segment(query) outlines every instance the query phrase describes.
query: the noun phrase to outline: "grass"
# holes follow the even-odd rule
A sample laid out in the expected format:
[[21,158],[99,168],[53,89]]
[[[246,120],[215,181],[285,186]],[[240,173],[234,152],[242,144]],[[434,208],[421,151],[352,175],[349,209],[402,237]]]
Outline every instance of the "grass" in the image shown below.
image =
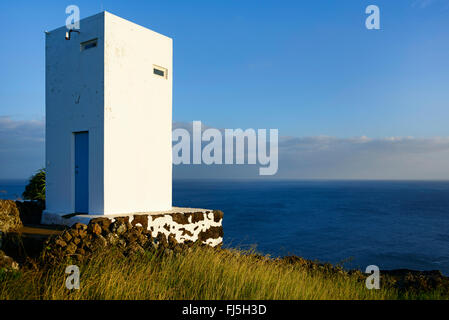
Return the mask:
[[28,269],[0,276],[0,299],[212,299],[354,299],[445,298],[438,293],[417,296],[399,293],[393,289],[367,290],[364,282],[346,274],[330,273],[306,270],[299,265],[277,261],[238,250],[221,250],[199,247],[190,251],[175,255],[162,255],[155,252],[150,252],[131,258],[124,257],[111,250],[99,254],[87,262],[80,265],[80,290],[68,290],[65,286],[65,266],[74,263],[68,260],[63,264],[41,269]]

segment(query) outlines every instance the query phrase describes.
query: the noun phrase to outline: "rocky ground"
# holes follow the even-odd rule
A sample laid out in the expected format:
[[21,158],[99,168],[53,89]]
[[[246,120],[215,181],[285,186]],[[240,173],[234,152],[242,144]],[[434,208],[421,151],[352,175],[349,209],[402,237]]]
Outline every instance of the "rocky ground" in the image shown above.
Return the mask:
[[[19,215],[19,211],[15,202],[11,200],[0,200],[0,249],[3,247],[7,233],[12,232],[18,232],[23,225]],[[7,271],[19,269],[19,264],[12,258],[6,255],[4,251],[0,250],[0,268]]]
[[[444,276],[439,270],[425,271],[420,271],[405,269],[396,269],[394,270],[383,270],[380,272],[381,276],[380,285],[395,288],[402,292],[412,292],[416,293],[421,292],[429,292],[435,290],[440,290],[449,294],[449,277]],[[286,256],[277,260],[291,264],[295,264],[313,272],[318,272],[330,274],[338,273],[338,274],[355,276],[362,282],[366,281],[367,275],[359,270],[345,270],[339,266],[335,266],[329,263],[322,263],[305,259],[297,256]]]
[[15,201],[9,200],[0,200],[0,229],[4,232],[9,232],[18,231],[23,225],[20,216],[18,207]]

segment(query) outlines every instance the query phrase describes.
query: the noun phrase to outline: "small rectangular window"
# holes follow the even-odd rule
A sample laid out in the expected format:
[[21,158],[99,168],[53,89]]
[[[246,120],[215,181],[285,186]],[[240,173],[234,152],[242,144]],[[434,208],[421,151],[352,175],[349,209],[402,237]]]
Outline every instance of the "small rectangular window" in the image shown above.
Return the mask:
[[86,41],[81,43],[81,51],[82,51],[93,48],[97,47],[97,39],[91,39],[93,40]]
[[154,65],[153,68],[153,73],[156,75],[160,76],[164,78],[167,78],[167,69],[164,68],[159,66]]

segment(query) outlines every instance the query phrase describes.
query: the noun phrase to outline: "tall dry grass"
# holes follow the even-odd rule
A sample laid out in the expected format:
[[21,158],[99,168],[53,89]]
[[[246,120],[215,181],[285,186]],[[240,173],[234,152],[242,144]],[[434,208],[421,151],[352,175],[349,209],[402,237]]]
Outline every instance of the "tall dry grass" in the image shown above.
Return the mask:
[[399,297],[397,291],[389,289],[367,290],[363,281],[357,281],[355,277],[341,274],[331,274],[307,271],[296,265],[276,261],[237,250],[220,250],[201,247],[176,255],[161,255],[151,251],[133,258],[122,257],[113,250],[103,252],[80,266],[80,290],[68,290],[65,286],[65,268],[70,262],[44,270],[30,270],[17,274],[4,277],[0,282],[0,299],[395,299]]

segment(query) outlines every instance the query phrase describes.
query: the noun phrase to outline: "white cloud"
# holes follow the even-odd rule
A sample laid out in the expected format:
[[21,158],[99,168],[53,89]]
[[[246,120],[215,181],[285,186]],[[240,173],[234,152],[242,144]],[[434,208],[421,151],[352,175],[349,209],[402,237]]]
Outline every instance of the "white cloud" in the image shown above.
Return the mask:
[[9,117],[4,116],[0,116],[0,178],[4,179],[7,178],[27,178],[38,169],[44,166],[44,139],[45,125],[43,120],[15,120]]
[[279,177],[337,179],[449,179],[449,137],[420,138],[406,137],[390,137],[379,139],[371,139],[366,137],[352,138],[318,137],[305,137],[301,138],[287,138],[280,143],[279,148],[280,159],[279,164]]
[[[358,137],[342,138],[326,136],[302,137],[290,137],[282,136],[279,141],[279,172],[272,178],[323,179],[449,179],[449,137],[418,138],[412,137],[387,137],[379,139],[364,136]],[[45,125],[43,120],[17,120],[2,116],[0,120],[0,179],[9,178],[25,178],[44,165],[44,137]],[[174,178],[259,178],[258,171],[259,165],[223,165],[219,166],[193,165],[179,165],[174,167]],[[191,122],[174,122],[172,128],[184,128],[191,132]]]
[[415,0],[412,4],[413,7],[416,7],[425,8],[427,7],[436,1],[434,0]]
[[[449,179],[449,137],[418,138],[410,137],[400,137],[370,138],[365,136],[346,138],[340,138],[328,136],[300,137],[288,137],[284,136],[279,139],[279,172],[272,178],[321,179]],[[223,178],[258,178],[257,166],[237,166],[197,166],[175,166],[175,177],[190,178],[206,178],[210,177]],[[174,127],[182,127],[190,131],[190,124],[174,124]]]
[[445,9],[447,9],[449,2],[448,0],[414,0],[412,3],[412,7],[415,7],[424,9],[438,3],[445,4],[444,10]]

